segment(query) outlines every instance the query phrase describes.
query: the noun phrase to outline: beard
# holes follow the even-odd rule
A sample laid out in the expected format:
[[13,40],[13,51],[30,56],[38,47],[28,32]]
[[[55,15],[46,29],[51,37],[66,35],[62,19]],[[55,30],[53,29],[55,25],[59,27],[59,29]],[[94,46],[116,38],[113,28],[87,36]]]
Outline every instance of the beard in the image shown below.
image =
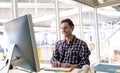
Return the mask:
[[68,37],[72,35],[73,34],[64,33],[63,35],[64,37]]

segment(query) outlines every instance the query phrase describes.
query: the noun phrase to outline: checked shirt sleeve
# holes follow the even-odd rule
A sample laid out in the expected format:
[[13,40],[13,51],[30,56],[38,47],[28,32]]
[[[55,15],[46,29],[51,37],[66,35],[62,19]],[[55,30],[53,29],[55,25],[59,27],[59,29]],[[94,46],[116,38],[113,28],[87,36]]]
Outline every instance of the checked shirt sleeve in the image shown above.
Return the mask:
[[58,48],[59,44],[58,46],[58,41],[55,45],[55,50],[53,52],[52,57],[50,61],[52,64],[54,61],[58,61],[59,57],[59,53]]
[[89,51],[89,49],[86,43],[86,42],[82,42],[81,45],[81,51],[79,52],[80,60],[78,66],[80,68],[82,68],[82,66],[88,64],[86,65],[90,65],[89,59],[89,55],[92,53]]

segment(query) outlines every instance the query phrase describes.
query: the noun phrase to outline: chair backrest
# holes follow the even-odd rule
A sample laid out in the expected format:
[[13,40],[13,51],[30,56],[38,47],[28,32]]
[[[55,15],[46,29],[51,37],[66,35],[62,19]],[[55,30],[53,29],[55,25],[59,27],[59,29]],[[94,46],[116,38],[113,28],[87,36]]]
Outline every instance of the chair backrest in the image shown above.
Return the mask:
[[94,67],[93,66],[85,65],[76,73],[95,73]]

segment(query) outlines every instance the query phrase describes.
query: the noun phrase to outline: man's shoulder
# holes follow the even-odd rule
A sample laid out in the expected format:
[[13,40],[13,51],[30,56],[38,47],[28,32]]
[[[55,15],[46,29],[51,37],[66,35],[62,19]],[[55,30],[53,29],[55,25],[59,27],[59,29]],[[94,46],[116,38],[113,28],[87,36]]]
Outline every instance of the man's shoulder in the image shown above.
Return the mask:
[[60,40],[56,42],[57,46],[59,44],[61,44],[65,41],[64,40]]
[[82,43],[86,43],[84,40],[77,38],[76,39],[77,41]]

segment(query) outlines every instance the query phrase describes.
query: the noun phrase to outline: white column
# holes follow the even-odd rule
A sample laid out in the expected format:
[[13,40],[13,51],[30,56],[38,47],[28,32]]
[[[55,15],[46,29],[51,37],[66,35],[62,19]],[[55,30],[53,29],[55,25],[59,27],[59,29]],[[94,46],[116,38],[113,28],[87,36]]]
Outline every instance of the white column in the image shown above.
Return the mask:
[[18,7],[17,4],[17,0],[12,0],[12,17],[13,19],[17,17],[18,15],[18,9],[17,11]]
[[78,4],[79,8],[79,23],[80,35],[80,39],[84,40],[82,39],[84,39],[83,32],[83,24],[82,26],[83,22],[82,9],[82,4],[80,3]]
[[100,63],[100,48],[99,37],[98,24],[98,19],[97,12],[97,8],[94,8],[94,15],[95,13],[94,18],[95,30],[95,35],[96,45],[95,50],[96,48],[97,61],[97,63]]
[[60,40],[61,39],[60,32],[60,23],[59,10],[59,4],[58,0],[56,0],[55,3],[55,12],[56,22],[56,26],[57,36],[57,40]]

